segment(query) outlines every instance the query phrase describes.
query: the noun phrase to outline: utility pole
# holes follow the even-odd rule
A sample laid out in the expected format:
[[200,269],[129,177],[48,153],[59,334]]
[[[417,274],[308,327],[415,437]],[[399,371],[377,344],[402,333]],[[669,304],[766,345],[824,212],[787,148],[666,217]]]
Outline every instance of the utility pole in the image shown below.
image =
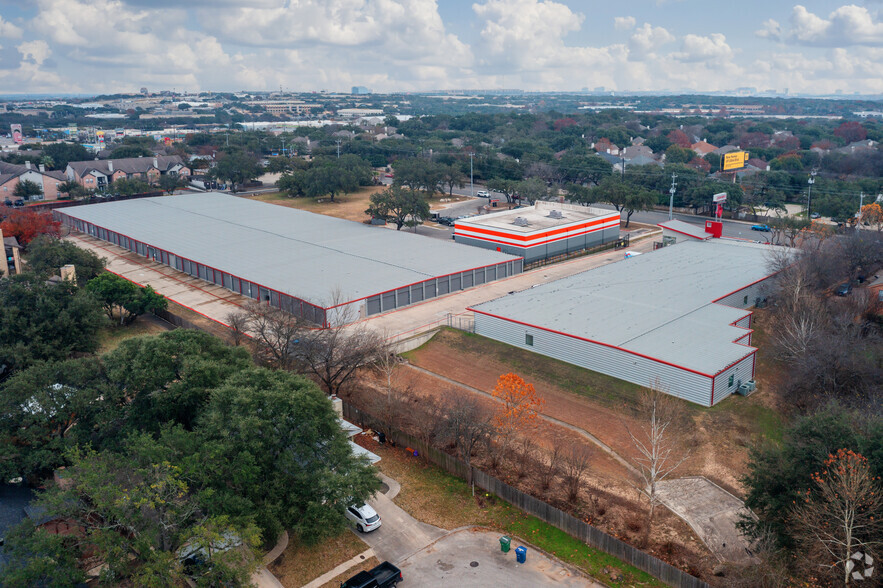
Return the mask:
[[621,164],[621,180],[625,181],[624,180],[624,155],[623,151],[620,152]]
[[339,160],[340,154],[340,148],[341,140],[339,139],[336,141],[337,145],[337,157]]
[[283,158],[285,155],[285,149],[284,145],[285,141],[283,137],[281,140],[282,146],[282,152]]
[[474,153],[471,151],[469,155],[470,159],[470,195],[474,198],[474,187],[473,164],[473,159]]
[[811,220],[811,189],[814,182],[814,177],[816,176],[817,170],[813,169],[808,180],[808,185],[807,208],[807,220]]
[[860,194],[860,206],[859,211],[857,217],[856,230],[859,230],[862,222],[862,218],[863,198],[864,196],[863,191]]
[[669,220],[673,220],[673,199],[676,192],[676,185],[677,187],[676,180],[677,176],[674,172],[672,175],[672,184],[669,191],[670,193],[669,218]]

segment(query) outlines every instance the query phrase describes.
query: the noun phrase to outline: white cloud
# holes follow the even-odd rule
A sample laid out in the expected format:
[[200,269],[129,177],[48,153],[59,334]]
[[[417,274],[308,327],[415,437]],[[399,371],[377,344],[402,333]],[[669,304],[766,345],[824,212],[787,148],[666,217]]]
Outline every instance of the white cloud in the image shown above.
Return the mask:
[[51,53],[48,44],[42,40],[34,40],[36,41],[24,42],[18,45],[17,48],[22,55],[24,60],[32,62],[38,66],[42,65]]
[[635,27],[636,23],[636,19],[631,16],[624,17],[614,17],[614,28],[617,30],[629,30]]
[[675,37],[663,27],[653,27],[649,23],[645,23],[631,35],[629,42],[629,55],[630,59],[639,60],[644,58],[649,55],[653,54],[662,46],[675,40]]
[[774,19],[769,19],[764,22],[761,28],[755,31],[755,35],[761,38],[764,38],[772,40],[781,40],[781,25]]
[[564,45],[564,36],[580,29],[585,16],[575,13],[566,5],[553,1],[531,0],[488,0],[483,4],[473,4],[473,9],[482,24],[479,56],[481,64],[499,68],[518,67],[533,71],[544,68],[561,65],[561,60],[570,61],[577,56]]
[[725,35],[719,33],[715,33],[708,36],[689,34],[684,37],[680,52],[673,53],[672,57],[683,62],[697,62],[727,60],[732,57],[733,51],[727,43]]
[[14,39],[18,39],[22,37],[22,29],[12,23],[5,21],[0,15],[0,38]]
[[780,36],[784,41],[815,46],[842,47],[853,45],[862,45],[883,46],[883,22],[877,21],[866,7],[854,5],[844,5],[831,12],[827,18],[820,17],[801,5],[795,5],[790,18],[791,27],[787,34]]

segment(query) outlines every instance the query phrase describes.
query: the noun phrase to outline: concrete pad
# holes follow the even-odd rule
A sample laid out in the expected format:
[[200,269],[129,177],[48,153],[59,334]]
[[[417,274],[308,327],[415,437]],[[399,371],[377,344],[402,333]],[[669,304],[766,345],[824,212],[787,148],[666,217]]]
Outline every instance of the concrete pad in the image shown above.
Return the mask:
[[450,586],[475,587],[498,586],[524,587],[558,586],[565,587],[602,588],[602,585],[559,562],[551,559],[528,547],[526,561],[523,565],[516,562],[515,548],[520,545],[515,539],[508,553],[501,553],[498,533],[470,529],[453,532],[397,564],[402,571],[403,579],[402,586],[419,586],[425,588],[446,588]]
[[705,544],[720,560],[736,563],[747,563],[752,561],[753,557],[749,551],[750,545],[737,529],[736,524],[742,515],[750,513],[742,501],[703,477],[686,477],[659,482],[657,486],[659,495],[663,504],[689,524]]

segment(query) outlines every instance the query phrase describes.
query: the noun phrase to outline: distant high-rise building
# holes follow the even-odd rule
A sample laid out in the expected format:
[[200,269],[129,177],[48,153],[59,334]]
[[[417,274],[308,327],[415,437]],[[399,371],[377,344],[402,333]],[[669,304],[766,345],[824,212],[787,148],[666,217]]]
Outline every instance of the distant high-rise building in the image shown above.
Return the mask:
[[594,88],[594,91],[597,92],[601,93],[605,92],[606,89],[605,86],[599,86]]
[[363,86],[353,86],[351,90],[351,93],[357,95],[364,95],[372,93],[370,92],[372,91],[368,88]]

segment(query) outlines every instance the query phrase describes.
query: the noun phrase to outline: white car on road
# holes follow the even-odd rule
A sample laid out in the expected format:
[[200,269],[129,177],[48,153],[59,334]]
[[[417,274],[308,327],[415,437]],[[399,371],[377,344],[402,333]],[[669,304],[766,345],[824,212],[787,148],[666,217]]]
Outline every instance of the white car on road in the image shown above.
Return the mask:
[[481,191],[478,191],[476,194],[477,198],[478,197],[490,198],[490,193],[487,191],[483,191],[485,190]]
[[355,525],[359,532],[366,533],[375,530],[381,526],[381,519],[377,512],[369,505],[365,504],[359,506],[350,506],[346,509],[345,514],[346,518],[352,521]]

